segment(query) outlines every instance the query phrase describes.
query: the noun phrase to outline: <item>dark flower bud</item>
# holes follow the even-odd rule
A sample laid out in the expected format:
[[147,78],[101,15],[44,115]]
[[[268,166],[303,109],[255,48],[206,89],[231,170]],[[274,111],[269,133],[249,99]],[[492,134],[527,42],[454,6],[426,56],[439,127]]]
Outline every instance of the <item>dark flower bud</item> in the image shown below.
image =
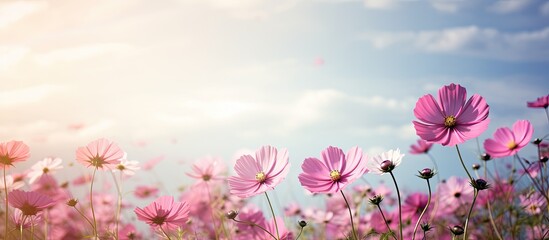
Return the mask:
[[230,211],[226,213],[226,216],[227,218],[232,220],[235,219],[238,214],[238,212],[233,210],[230,210]]
[[546,163],[547,162],[549,158],[547,156],[543,156],[539,158],[541,159],[539,161],[543,163]]
[[480,169],[480,165],[478,164],[473,164],[472,166],[473,170],[477,170]]
[[423,231],[426,232],[430,231],[432,228],[432,226],[428,223],[421,223],[420,226]]
[[303,220],[302,220],[300,222],[299,220],[299,225],[301,228],[305,228],[303,227],[307,226],[307,222]]
[[481,153],[480,159],[484,161],[488,161],[491,160],[491,156],[487,153],[483,153],[482,155]]
[[429,179],[433,177],[436,173],[435,171],[429,168],[424,168],[423,170],[419,171],[419,175],[416,175],[419,177],[425,179]]
[[391,172],[395,167],[395,166],[392,161],[388,160],[383,161],[380,165],[380,169],[384,172]]
[[456,225],[451,228],[450,227],[450,231],[456,236],[459,236],[463,234],[464,232],[464,228],[458,225]]
[[542,142],[542,139],[538,138],[536,138],[533,142],[533,144],[538,145]]
[[490,186],[485,180],[481,179],[475,179],[477,180],[472,180],[474,181],[470,183],[472,187],[473,187],[480,191],[480,190],[484,190],[489,188]]
[[73,198],[72,198],[68,200],[66,204],[71,207],[73,207],[77,205],[78,201],[77,199]]
[[369,199],[369,202],[374,205],[378,205],[383,201],[383,197],[380,195],[375,195],[374,197]]

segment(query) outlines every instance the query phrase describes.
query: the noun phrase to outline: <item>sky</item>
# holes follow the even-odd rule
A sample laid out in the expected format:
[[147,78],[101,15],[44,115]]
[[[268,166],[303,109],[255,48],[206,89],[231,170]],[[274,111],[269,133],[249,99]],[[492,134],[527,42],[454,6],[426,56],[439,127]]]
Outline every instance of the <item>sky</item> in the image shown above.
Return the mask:
[[[159,157],[164,159],[156,169],[155,179],[166,183],[165,193],[173,194],[179,185],[191,183],[184,173],[189,172],[192,162],[208,155],[224,158],[231,175],[235,159],[241,154],[268,145],[289,149],[291,172],[280,187],[282,204],[293,200],[308,201],[297,180],[303,158],[320,156],[320,152],[328,146],[337,146],[345,151],[359,145],[370,157],[396,147],[406,154],[396,176],[408,190],[422,188],[422,181],[415,177],[417,170],[432,166],[426,157],[408,154],[409,146],[417,140],[413,126],[413,109],[418,98],[426,94],[436,95],[439,88],[450,83],[458,83],[467,88],[468,95],[481,94],[490,106],[490,128],[478,138],[481,144],[499,127],[510,126],[519,118],[533,122],[536,138],[545,135],[549,129],[543,110],[526,108],[526,103],[549,93],[549,2],[530,0],[364,0],[224,0],[108,1],[59,0],[55,1],[0,1],[0,113],[0,141],[23,140],[31,147],[32,158],[14,169],[21,170],[46,156],[60,156],[67,164],[74,163],[76,148],[101,137],[113,140],[127,153],[129,159],[143,162]],[[465,176],[453,148],[436,145],[432,152],[438,162],[440,177]],[[476,162],[477,142],[471,140],[462,146],[467,165]],[[63,177],[70,179],[76,173],[83,173],[87,170],[76,163]],[[390,181],[387,177],[367,175],[368,182]]]

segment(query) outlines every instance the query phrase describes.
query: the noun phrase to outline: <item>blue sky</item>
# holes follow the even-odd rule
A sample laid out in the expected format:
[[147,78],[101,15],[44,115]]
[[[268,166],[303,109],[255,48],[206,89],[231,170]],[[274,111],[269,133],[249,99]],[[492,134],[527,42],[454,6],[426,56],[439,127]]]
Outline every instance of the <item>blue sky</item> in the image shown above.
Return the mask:
[[[536,128],[535,137],[547,133],[547,123],[542,109],[526,109],[526,102],[549,93],[549,2],[529,0],[482,1],[464,0],[377,0],[373,1],[331,0],[195,0],[151,1],[74,1],[5,1],[0,4],[0,110],[5,113],[0,119],[0,140],[16,139],[26,141],[32,149],[32,160],[15,169],[21,169],[46,156],[55,155],[73,163],[76,148],[100,137],[112,138],[127,152],[130,159],[144,161],[162,155],[167,157],[157,170],[167,179],[182,179],[168,183],[172,189],[189,180],[181,176],[194,159],[208,154],[224,157],[231,170],[235,153],[244,149],[253,150],[267,144],[289,149],[292,171],[280,188],[299,184],[297,178],[303,158],[320,155],[320,151],[330,145],[338,146],[346,150],[358,144],[371,156],[395,147],[406,153],[417,138],[411,123],[415,101],[424,94],[435,94],[441,86],[454,82],[467,87],[469,94],[477,93],[484,96],[491,107],[489,130],[480,137],[481,142],[501,126],[511,126],[517,119],[529,119]],[[454,149],[435,146],[433,153],[439,162],[441,176],[464,175],[456,158]],[[430,165],[425,157],[406,155],[398,177],[412,189],[422,182],[414,177],[415,171]],[[463,145],[468,164],[475,162],[475,142]],[[389,180],[378,176],[368,176],[370,181]]]

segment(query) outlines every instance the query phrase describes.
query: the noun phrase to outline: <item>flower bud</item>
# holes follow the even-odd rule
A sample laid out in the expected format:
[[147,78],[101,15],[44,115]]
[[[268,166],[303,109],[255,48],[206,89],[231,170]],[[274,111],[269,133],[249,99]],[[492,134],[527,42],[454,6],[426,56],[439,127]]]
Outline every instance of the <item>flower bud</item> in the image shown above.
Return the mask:
[[472,166],[473,170],[477,170],[480,169],[481,166],[478,164],[473,164]]
[[539,158],[541,159],[539,161],[543,163],[546,163],[547,162],[549,158],[547,156],[543,156]]
[[463,234],[464,232],[464,228],[458,225],[456,225],[451,228],[450,227],[450,231],[456,236],[459,236]]
[[300,227],[302,228],[306,226],[307,224],[307,222],[303,220],[302,220],[298,222]]
[[78,201],[77,199],[73,198],[72,198],[68,200],[66,204],[71,207],[73,207],[77,205]]
[[369,202],[372,204],[377,206],[378,205],[383,201],[383,197],[380,195],[375,195],[374,197],[369,199]]
[[483,153],[482,155],[481,153],[480,159],[484,161],[488,161],[491,160],[491,156],[487,153]]
[[230,211],[226,213],[226,216],[227,218],[232,220],[235,219],[238,214],[238,212],[233,210],[230,210]]
[[484,190],[489,188],[490,186],[485,180],[481,179],[477,179],[470,183],[472,187],[473,187],[480,191],[480,190]]
[[542,139],[538,138],[536,138],[533,142],[533,144],[538,145],[542,142]]
[[423,170],[419,171],[419,175],[416,175],[419,177],[425,179],[429,179],[433,177],[436,173],[435,171],[429,168],[424,168]]
[[380,169],[384,172],[391,172],[395,167],[395,166],[392,161],[388,160],[383,161],[380,165]]

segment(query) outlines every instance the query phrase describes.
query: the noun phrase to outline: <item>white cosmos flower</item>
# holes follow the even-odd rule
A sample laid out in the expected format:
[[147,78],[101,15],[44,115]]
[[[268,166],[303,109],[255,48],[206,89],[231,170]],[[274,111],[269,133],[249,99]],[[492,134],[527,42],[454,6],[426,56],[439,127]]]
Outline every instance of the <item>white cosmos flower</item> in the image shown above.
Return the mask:
[[57,157],[56,158],[48,157],[47,157],[43,159],[43,160],[36,163],[32,166],[30,171],[27,175],[30,184],[34,183],[36,180],[44,174],[51,174],[57,170],[61,169],[63,168],[62,163],[62,159]]

